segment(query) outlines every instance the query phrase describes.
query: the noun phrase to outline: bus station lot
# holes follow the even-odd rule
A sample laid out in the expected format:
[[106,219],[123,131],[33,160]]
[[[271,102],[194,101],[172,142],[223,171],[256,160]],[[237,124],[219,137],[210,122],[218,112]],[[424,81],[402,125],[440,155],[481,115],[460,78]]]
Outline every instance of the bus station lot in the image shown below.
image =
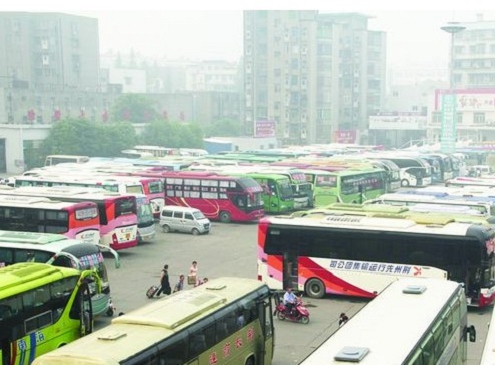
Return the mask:
[[[160,272],[164,264],[169,264],[170,284],[174,286],[181,272],[186,275],[193,259],[198,262],[198,273],[200,277],[214,278],[224,276],[257,278],[256,250],[257,236],[257,223],[231,223],[227,224],[212,222],[212,229],[210,234],[195,236],[183,233],[163,233],[157,223],[157,236],[152,242],[142,243],[136,247],[120,251],[121,268],[115,269],[112,255],[105,254],[110,280],[113,301],[116,308],[116,315],[120,312],[128,312],[157,299],[146,299],[145,291],[153,284],[158,285]],[[331,334],[337,330],[339,314],[344,311],[350,318],[368,302],[364,299],[343,297],[328,296],[322,299],[302,298],[310,311],[310,321],[307,325],[274,319],[275,325],[275,341],[276,345],[273,365],[298,364],[316,347]],[[477,343],[468,343],[468,365],[479,365],[487,330],[487,325],[491,317],[491,307],[484,311],[470,310],[469,317],[469,324],[474,324],[477,330]],[[96,321],[96,329],[101,328],[110,322],[110,317],[98,317]],[[383,318],[384,322],[394,318]]]

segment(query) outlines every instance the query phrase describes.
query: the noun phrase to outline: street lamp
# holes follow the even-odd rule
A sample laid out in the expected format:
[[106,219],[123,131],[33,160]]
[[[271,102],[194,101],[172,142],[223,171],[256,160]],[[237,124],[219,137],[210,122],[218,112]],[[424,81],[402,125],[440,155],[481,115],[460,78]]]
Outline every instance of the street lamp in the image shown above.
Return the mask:
[[459,23],[455,22],[450,22],[445,26],[440,28],[451,35],[450,63],[449,68],[449,91],[447,95],[444,94],[442,98],[442,119],[440,143],[441,145],[441,151],[445,153],[451,153],[455,152],[455,147],[457,134],[456,121],[456,98],[454,92],[454,43],[455,35],[466,28]]

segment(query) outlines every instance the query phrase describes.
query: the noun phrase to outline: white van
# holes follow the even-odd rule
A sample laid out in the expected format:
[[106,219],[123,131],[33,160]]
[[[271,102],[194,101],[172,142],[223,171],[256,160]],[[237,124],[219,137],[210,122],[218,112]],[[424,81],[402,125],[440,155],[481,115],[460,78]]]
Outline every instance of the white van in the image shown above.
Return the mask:
[[176,206],[166,206],[161,210],[159,223],[162,228],[163,232],[170,232],[177,231],[191,233],[195,235],[210,233],[211,224],[201,211],[195,208]]

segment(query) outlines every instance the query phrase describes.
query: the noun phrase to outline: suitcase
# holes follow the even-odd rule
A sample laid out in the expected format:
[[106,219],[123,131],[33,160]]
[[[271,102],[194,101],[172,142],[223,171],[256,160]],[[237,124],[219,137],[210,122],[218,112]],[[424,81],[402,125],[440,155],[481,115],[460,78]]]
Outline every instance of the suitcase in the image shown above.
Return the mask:
[[155,285],[152,285],[146,292],[146,296],[150,299],[154,296],[159,289],[159,287]]

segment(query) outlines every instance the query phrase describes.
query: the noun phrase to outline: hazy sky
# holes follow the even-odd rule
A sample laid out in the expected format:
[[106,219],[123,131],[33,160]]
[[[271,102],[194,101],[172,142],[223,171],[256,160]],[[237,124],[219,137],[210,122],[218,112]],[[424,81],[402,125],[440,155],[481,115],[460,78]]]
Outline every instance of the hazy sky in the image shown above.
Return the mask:
[[19,0],[0,5],[0,11],[57,11],[99,18],[100,38],[100,50],[104,52],[110,50],[127,52],[132,49],[144,55],[171,59],[180,58],[238,60],[242,53],[242,10],[266,9],[270,10],[289,9],[293,10],[316,9],[322,12],[360,12],[370,16],[369,29],[387,31],[388,59],[389,66],[402,69],[447,68],[450,49],[450,36],[439,28],[449,21],[471,22],[476,20],[476,14],[483,13],[485,20],[495,20],[495,1],[472,0],[468,1],[454,0],[446,1],[414,0],[404,4],[403,0],[388,1],[382,0],[352,0],[258,1],[222,1],[218,0],[202,1],[191,0],[171,1],[147,0],[119,3],[102,0],[91,0],[71,2],[65,0],[52,1]]

